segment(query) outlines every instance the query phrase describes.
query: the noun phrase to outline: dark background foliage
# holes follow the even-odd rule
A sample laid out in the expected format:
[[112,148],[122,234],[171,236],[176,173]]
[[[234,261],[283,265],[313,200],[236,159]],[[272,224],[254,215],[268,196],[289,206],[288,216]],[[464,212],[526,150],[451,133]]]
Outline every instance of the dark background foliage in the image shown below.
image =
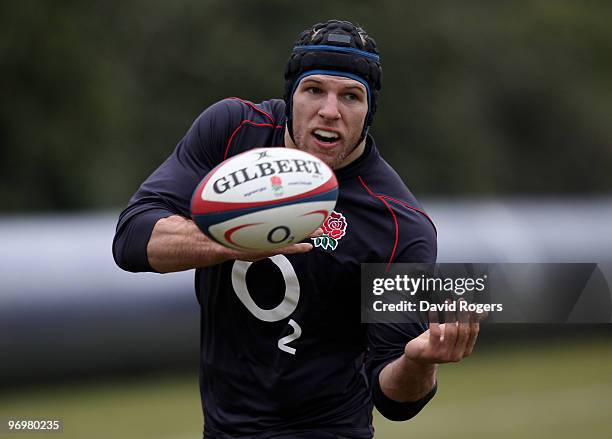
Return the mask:
[[378,42],[384,65],[384,84],[379,110],[372,130],[385,156],[418,195],[571,195],[607,193],[612,189],[612,3],[568,0],[523,2],[321,1],[306,2],[185,0],[181,1],[23,1],[0,2],[0,93],[0,199],[2,212],[122,207],[140,182],[166,157],[200,111],[217,100],[233,95],[254,101],[282,95],[284,65],[293,42],[300,31],[313,23],[331,18],[347,19],[361,24]]

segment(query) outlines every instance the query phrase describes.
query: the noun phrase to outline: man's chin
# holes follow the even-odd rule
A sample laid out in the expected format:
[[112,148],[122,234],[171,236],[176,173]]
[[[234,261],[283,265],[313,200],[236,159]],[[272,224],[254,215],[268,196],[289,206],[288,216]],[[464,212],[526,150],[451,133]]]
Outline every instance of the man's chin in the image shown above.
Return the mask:
[[326,154],[325,152],[315,149],[310,149],[305,152],[308,152],[322,161],[328,166],[332,169],[336,168],[340,160],[337,154]]
[[345,158],[342,154],[343,146],[339,145],[333,148],[325,149],[314,144],[307,143],[306,145],[302,144],[295,145],[297,148],[314,156],[318,158],[322,161],[328,166],[332,169],[336,169],[343,160]]

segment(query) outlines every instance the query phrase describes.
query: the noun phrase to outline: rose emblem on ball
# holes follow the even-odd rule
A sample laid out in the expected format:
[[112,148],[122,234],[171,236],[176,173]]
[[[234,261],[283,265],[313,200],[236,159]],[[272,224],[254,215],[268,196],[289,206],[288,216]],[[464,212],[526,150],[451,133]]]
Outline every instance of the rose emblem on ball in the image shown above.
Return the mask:
[[279,176],[272,176],[270,180],[271,181],[271,185],[274,195],[278,196],[282,196],[283,195],[283,191],[282,180]]

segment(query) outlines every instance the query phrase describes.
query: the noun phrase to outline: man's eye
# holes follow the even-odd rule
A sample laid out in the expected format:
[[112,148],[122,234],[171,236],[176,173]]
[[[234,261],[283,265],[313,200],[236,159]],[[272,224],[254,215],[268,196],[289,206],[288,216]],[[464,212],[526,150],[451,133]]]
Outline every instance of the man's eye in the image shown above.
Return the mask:
[[352,93],[348,93],[346,94],[345,95],[345,99],[351,101],[355,101],[359,100],[359,98],[356,94]]
[[321,90],[317,87],[308,87],[306,90],[307,93],[313,94],[317,94],[321,92]]

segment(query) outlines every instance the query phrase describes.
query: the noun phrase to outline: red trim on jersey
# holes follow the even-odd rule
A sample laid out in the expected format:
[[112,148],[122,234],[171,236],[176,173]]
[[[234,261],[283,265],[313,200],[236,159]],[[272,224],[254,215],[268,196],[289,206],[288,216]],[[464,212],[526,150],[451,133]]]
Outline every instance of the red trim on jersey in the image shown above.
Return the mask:
[[372,197],[377,198],[377,197],[369,188],[365,183],[360,175],[358,178],[360,182],[362,185]]
[[413,206],[412,206],[405,202],[396,199],[390,196],[382,194],[376,194],[366,185],[361,176],[358,176],[359,181],[371,196],[383,202],[389,211],[390,211],[394,221],[396,229],[395,241],[392,253],[388,263],[387,268],[388,269],[394,257],[397,248],[399,233],[397,218],[392,208],[385,200],[389,200],[409,209],[419,213],[423,215],[430,222],[433,227],[436,234],[437,234],[437,229],[432,219],[422,210]]
[[408,204],[402,201],[396,199],[392,197],[386,195],[380,194],[379,196],[386,199],[390,200],[403,206],[407,208],[415,211],[425,216],[432,225],[437,236],[437,229],[432,219],[422,210]]
[[386,269],[388,271],[393,260],[395,256],[396,251],[399,238],[399,227],[396,215],[391,207],[382,197],[378,197],[385,205],[391,214],[394,222],[395,228],[395,239],[392,251]]
[[259,127],[270,127],[275,129],[284,128],[284,126],[278,125],[259,123],[254,122],[250,120],[242,120],[238,126],[233,132],[230,137],[226,146],[223,158],[223,160],[226,160],[229,152],[229,149],[233,140],[233,139],[240,129],[246,124]]
[[368,187],[364,181],[361,176],[358,176],[359,181],[366,190],[372,197],[377,199],[382,202],[391,214],[394,223],[395,229],[395,238],[393,247],[386,268],[388,272],[390,265],[393,261],[397,247],[398,242],[399,238],[399,227],[396,216],[393,210],[385,200],[382,196],[376,194]]
[[262,114],[269,119],[272,124],[276,124],[274,119],[270,114],[259,108],[253,103],[249,101],[236,97],[231,97],[226,99],[227,100],[236,100],[250,107],[254,110]]

